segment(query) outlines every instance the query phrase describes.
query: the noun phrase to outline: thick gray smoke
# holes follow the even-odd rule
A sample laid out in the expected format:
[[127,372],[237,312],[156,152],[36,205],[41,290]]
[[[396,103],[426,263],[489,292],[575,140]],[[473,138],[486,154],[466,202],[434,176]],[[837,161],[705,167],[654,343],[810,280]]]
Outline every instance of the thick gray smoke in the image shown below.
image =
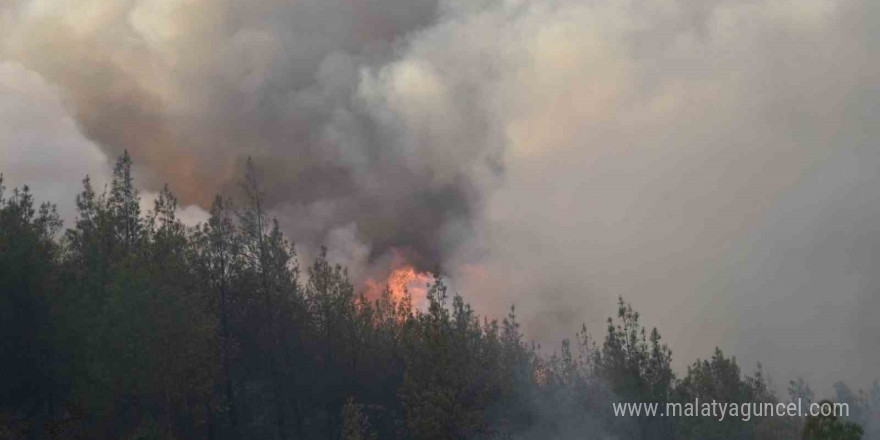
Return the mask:
[[872,0],[640,1],[620,0],[266,0],[243,2],[226,0],[15,0],[0,7],[0,92],[13,98],[0,103],[0,149],[18,169],[7,176],[35,183],[78,172],[67,159],[48,159],[45,151],[85,151],[95,147],[111,158],[127,147],[141,167],[147,191],[168,182],[184,202],[205,207],[216,192],[232,193],[245,159],[252,155],[262,173],[273,209],[290,235],[310,249],[323,242],[358,275],[399,249],[424,270],[440,266],[479,309],[492,314],[515,302],[525,317],[527,334],[547,342],[572,333],[584,319],[598,333],[618,294],[623,295],[669,338],[680,366],[719,345],[746,365],[762,360],[779,382],[801,374],[823,387],[840,378],[866,384],[880,369],[880,282],[875,275],[880,234],[880,123],[880,59],[872,54],[880,41],[880,5]]
[[438,12],[435,0],[330,0],[238,2],[226,1],[109,0],[65,3],[24,1],[7,8],[4,54],[59,86],[80,131],[112,158],[127,148],[144,170],[149,190],[168,182],[184,203],[207,207],[215,194],[233,192],[248,155],[258,164],[271,205],[284,214],[290,235],[321,243],[333,229],[353,224],[360,239],[368,240],[374,258],[397,246],[424,268],[441,263],[446,243],[452,239],[443,233],[448,222],[469,217],[470,178],[457,168],[474,157],[452,157],[445,163],[409,158],[414,154],[393,141],[393,130],[376,123],[357,93],[362,70],[383,64],[393,55],[394,44],[403,36],[432,24]]

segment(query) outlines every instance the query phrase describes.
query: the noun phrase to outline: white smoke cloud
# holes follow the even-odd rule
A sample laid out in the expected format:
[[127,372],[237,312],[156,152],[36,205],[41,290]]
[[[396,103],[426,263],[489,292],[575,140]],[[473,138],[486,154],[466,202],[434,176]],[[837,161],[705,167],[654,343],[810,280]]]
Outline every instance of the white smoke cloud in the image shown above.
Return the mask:
[[4,177],[4,186],[11,188],[28,185],[40,200],[56,202],[60,214],[69,220],[73,218],[75,207],[75,197],[81,188],[76,184],[87,174],[92,175],[96,186],[107,180],[106,158],[99,148],[80,134],[73,119],[67,113],[58,88],[46,82],[41,76],[19,64],[0,59],[0,159],[0,172]]
[[867,382],[880,364],[875,320],[878,285],[869,275],[872,267],[854,247],[857,239],[877,237],[880,221],[876,170],[878,130],[871,123],[878,96],[877,63],[868,50],[877,37],[866,20],[870,3],[821,1],[801,2],[588,2],[563,0],[551,2],[492,2],[479,9],[451,2],[437,25],[411,39],[398,60],[367,75],[361,90],[394,116],[402,144],[430,150],[416,156],[434,164],[438,153],[467,156],[458,167],[472,166],[480,155],[499,154],[504,173],[497,179],[475,178],[487,200],[475,234],[454,257],[458,285],[486,310],[497,310],[514,301],[526,312],[528,333],[544,341],[555,341],[585,319],[599,333],[617,295],[624,295],[671,339],[680,367],[718,346],[738,354],[751,366],[760,359],[783,381],[800,373],[826,386],[840,375]]

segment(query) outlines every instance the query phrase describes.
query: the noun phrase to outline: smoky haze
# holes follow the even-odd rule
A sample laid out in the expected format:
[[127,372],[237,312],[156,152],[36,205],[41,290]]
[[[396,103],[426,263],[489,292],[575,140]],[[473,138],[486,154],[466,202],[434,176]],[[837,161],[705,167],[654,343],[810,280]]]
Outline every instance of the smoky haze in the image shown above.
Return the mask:
[[80,132],[113,158],[127,148],[142,167],[149,189],[156,190],[167,181],[184,203],[208,207],[215,194],[233,192],[245,161],[250,155],[258,165],[270,204],[298,220],[286,223],[292,236],[304,236],[319,243],[335,228],[354,223],[360,236],[367,238],[374,258],[392,247],[405,248],[422,267],[441,263],[444,240],[439,239],[445,221],[469,215],[469,177],[457,168],[470,157],[426,168],[406,159],[411,152],[397,148],[357,95],[360,70],[380,65],[392,56],[394,42],[401,36],[431,24],[438,8],[434,1],[390,1],[315,0],[302,2],[274,1],[257,2],[159,1],[69,3],[66,7],[50,2],[20,2],[8,9],[4,53],[59,87]]
[[[247,156],[255,158],[274,213],[307,255],[323,243],[359,277],[398,248],[422,269],[441,268],[480,311],[498,313],[514,302],[525,317],[526,334],[548,344],[572,333],[585,320],[596,334],[621,294],[670,340],[679,368],[718,345],[750,366],[760,359],[780,383],[800,374],[823,387],[840,378],[864,385],[880,372],[880,286],[876,274],[880,241],[880,131],[876,116],[880,93],[880,60],[872,54],[880,38],[880,7],[873,1],[788,0],[771,1],[379,0],[232,1],[214,0],[94,0],[71,2],[14,0],[0,7],[0,91],[10,98],[0,105],[0,148],[17,170],[5,170],[14,183],[31,183],[39,191],[48,176],[91,173],[106,159],[93,159],[77,170],[67,157],[116,156],[128,148],[138,165],[147,192],[167,182],[184,203],[206,208],[216,193],[233,193]],[[51,184],[44,184],[51,198],[73,197]]]

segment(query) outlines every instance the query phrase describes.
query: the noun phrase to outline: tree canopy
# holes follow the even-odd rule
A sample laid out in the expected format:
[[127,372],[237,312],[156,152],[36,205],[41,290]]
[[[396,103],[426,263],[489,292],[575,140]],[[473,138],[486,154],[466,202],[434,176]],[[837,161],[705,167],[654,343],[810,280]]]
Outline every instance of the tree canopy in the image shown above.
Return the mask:
[[[218,195],[206,222],[190,228],[177,218],[178,202],[166,186],[149,212],[141,212],[141,200],[132,177],[132,161],[127,152],[116,163],[111,184],[97,192],[87,177],[76,200],[77,220],[65,231],[52,204],[38,205],[28,187],[7,192],[0,182],[0,439],[38,438],[81,439],[506,439],[511,438],[736,439],[856,439],[864,432],[877,439],[880,387],[858,395],[839,385],[838,400],[850,402],[857,412],[850,421],[832,418],[728,420],[722,423],[702,418],[616,417],[611,402],[664,403],[708,399],[731,402],[780,402],[759,369],[752,375],[743,374],[736,360],[717,349],[710,359],[695,361],[681,378],[671,368],[672,352],[656,328],[648,330],[633,307],[622,299],[602,341],[595,341],[584,328],[550,353],[525,339],[513,307],[502,320],[481,317],[438,276],[427,287],[427,306],[417,309],[409,295],[397,299],[388,288],[377,298],[366,298],[350,280],[345,268],[328,260],[326,250],[301,269],[296,250],[267,211],[258,176],[250,162],[241,186],[244,197],[236,202]],[[791,397],[814,397],[803,379],[790,382]]]

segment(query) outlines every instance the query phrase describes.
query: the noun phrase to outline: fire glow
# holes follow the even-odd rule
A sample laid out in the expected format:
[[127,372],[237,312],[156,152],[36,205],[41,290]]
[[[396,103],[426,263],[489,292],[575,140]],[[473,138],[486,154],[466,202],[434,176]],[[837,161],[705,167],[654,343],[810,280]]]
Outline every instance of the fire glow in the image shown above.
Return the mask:
[[409,264],[402,264],[393,268],[387,278],[383,281],[377,281],[373,279],[366,280],[366,294],[367,298],[374,299],[380,297],[387,285],[392,297],[395,301],[400,301],[409,293],[412,298],[413,304],[417,307],[425,303],[427,294],[427,285],[433,282],[434,278],[431,273],[417,271],[413,265]]

